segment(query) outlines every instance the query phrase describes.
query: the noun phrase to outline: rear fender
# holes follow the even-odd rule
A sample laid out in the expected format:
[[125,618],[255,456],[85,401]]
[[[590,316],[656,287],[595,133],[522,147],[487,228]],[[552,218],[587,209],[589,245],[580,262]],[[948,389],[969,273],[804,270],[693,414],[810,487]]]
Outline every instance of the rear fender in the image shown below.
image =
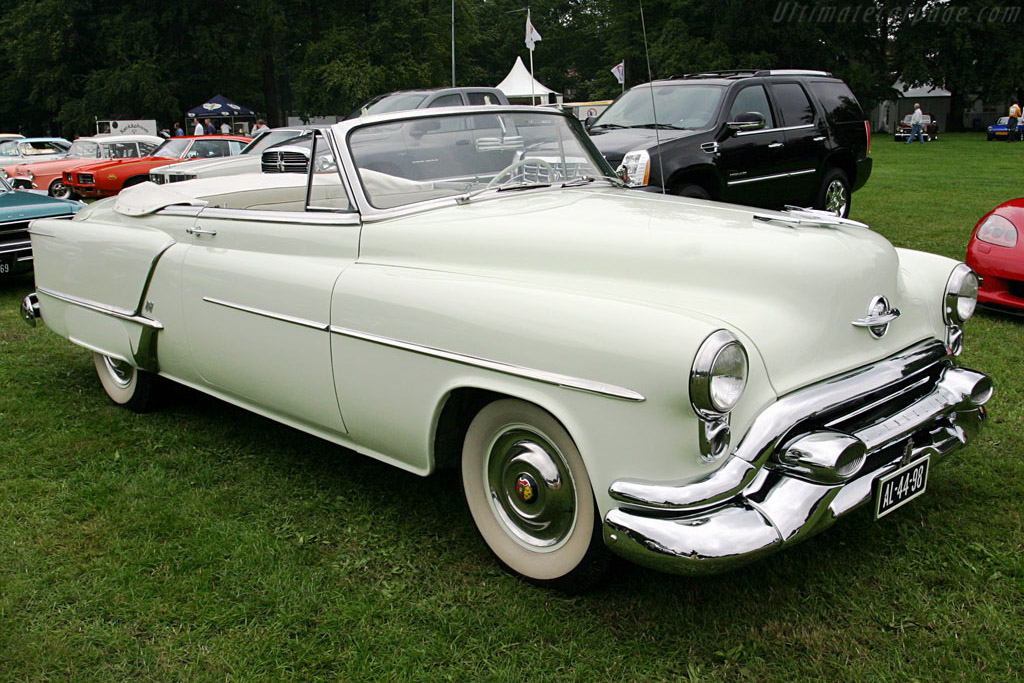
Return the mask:
[[55,332],[88,349],[125,361],[146,370],[157,371],[156,350],[156,334],[162,327],[159,322],[146,317],[144,297],[156,263],[176,241],[166,232],[153,228],[123,225],[115,223],[43,219],[33,222],[30,232],[32,242],[36,283],[42,320]]

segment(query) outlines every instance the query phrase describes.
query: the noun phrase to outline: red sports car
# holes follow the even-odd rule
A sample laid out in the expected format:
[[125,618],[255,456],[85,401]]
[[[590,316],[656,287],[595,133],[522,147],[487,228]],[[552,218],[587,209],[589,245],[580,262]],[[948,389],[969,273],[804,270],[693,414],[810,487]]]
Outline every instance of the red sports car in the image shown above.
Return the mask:
[[168,139],[147,157],[131,159],[115,159],[79,166],[64,172],[64,183],[74,194],[84,197],[106,197],[118,194],[123,188],[147,181],[151,169],[168,163],[172,160],[185,160],[220,157],[237,155],[251,139],[247,137],[228,135],[178,137]]
[[1005,202],[983,217],[976,225],[967,249],[966,263],[976,271],[983,281],[979,290],[978,303],[1004,309],[1008,308],[1024,311],[1024,240],[1020,240],[1024,227],[1024,197]]

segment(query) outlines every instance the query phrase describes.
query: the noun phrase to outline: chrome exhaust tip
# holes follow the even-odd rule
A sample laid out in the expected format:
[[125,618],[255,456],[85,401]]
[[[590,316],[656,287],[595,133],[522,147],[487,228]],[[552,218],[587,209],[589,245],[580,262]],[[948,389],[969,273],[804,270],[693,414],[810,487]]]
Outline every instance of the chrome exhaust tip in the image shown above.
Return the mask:
[[41,316],[39,302],[36,293],[31,293],[23,299],[20,308],[20,313],[23,320],[31,327],[36,327],[36,322]]

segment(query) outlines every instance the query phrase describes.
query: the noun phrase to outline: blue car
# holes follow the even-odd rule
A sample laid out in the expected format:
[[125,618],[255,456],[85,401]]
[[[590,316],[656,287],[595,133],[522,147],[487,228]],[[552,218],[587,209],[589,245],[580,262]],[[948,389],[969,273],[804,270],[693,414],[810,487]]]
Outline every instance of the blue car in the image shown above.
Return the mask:
[[28,231],[31,220],[47,217],[64,217],[71,218],[84,204],[80,202],[52,198],[40,193],[14,189],[0,176],[0,280],[10,276],[32,270],[33,259]]
[[1009,117],[1001,117],[997,119],[996,123],[988,127],[987,132],[987,140],[1006,140],[1008,133],[1008,123]]

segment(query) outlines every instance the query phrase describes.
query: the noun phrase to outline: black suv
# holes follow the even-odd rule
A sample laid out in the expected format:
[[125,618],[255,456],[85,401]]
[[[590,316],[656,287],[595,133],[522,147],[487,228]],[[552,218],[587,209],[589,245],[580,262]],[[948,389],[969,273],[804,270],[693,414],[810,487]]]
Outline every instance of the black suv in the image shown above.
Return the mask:
[[765,207],[789,205],[810,206],[848,217],[852,192],[865,184],[871,172],[870,128],[858,101],[843,81],[823,71],[754,70],[698,73],[637,86],[622,94],[598,119],[588,121],[588,130],[596,146],[630,185],[687,196]]

